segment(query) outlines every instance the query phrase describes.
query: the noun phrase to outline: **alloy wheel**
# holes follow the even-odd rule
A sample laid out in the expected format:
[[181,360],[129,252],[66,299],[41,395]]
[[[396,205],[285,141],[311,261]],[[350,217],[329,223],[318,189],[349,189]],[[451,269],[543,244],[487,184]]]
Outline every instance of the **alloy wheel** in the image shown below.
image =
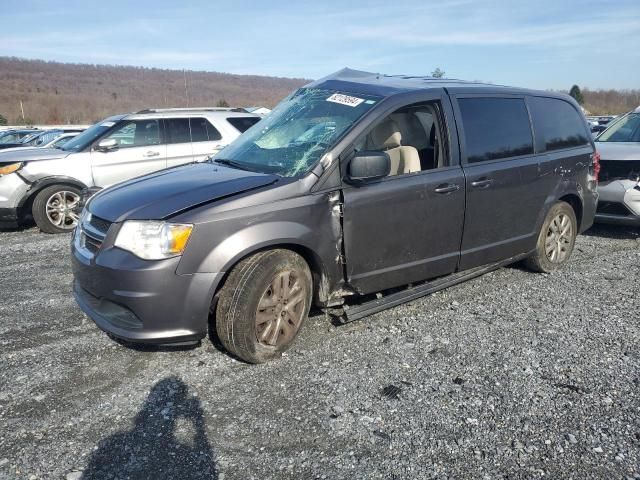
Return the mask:
[[295,336],[301,325],[304,315],[308,293],[301,273],[293,270],[287,270],[278,274],[264,292],[259,301],[256,313],[256,333],[258,341],[265,346],[277,347],[289,343]]
[[545,252],[548,259],[553,263],[563,263],[567,258],[570,253],[573,236],[573,227],[572,222],[568,215],[560,213],[550,222],[545,243]]
[[46,203],[46,215],[51,224],[61,229],[70,230],[76,226],[78,221],[78,215],[75,211],[80,201],[80,196],[74,192],[70,191],[58,191],[49,197]]

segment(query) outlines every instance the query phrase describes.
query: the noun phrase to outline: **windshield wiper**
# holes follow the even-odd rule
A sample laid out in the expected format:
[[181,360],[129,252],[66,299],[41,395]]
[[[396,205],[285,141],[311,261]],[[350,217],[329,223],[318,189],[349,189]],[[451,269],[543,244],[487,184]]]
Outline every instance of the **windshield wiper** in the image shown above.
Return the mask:
[[252,169],[244,164],[233,160],[225,159],[213,158],[213,162],[225,165],[234,168],[246,171],[256,172],[256,170]]

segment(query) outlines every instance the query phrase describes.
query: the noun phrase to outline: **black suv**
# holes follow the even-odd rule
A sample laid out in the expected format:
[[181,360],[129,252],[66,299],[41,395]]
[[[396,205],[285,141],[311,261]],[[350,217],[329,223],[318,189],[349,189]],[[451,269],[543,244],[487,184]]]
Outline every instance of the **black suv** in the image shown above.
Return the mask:
[[284,100],[272,113],[209,161],[171,168],[108,188],[90,199],[73,238],[74,291],[78,304],[102,329],[119,338],[135,342],[190,343],[205,337],[210,320],[225,347],[247,362],[263,362],[279,355],[291,344],[313,304],[351,321],[522,259],[535,271],[550,272],[563,266],[570,258],[576,235],[592,225],[597,199],[598,157],[586,122],[578,106],[568,95],[433,78],[386,76],[346,69],[301,88]]

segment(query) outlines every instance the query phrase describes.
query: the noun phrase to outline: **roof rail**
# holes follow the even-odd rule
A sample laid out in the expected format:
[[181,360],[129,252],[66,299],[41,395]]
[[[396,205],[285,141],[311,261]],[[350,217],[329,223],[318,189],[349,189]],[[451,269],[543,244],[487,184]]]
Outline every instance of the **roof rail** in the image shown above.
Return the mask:
[[145,109],[135,112],[137,114],[155,113],[174,112],[203,111],[222,111],[237,112],[248,113],[244,108],[230,107],[180,107],[178,108],[149,108]]

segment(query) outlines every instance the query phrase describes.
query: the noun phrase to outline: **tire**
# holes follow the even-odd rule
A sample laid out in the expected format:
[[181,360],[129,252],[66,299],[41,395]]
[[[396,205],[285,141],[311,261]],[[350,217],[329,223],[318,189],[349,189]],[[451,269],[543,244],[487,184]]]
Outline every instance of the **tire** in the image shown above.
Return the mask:
[[535,253],[524,261],[525,265],[530,269],[537,272],[549,273],[564,267],[572,254],[577,233],[577,223],[574,210],[568,203],[561,201],[553,205],[549,211],[541,228],[536,246]]
[[219,295],[216,308],[216,329],[220,342],[231,353],[248,363],[262,363],[279,357],[293,342],[308,315],[312,298],[312,275],[306,262],[300,255],[288,250],[278,249],[258,253],[240,262],[230,273]]
[[42,232],[53,234],[70,232],[74,229],[78,219],[78,214],[75,210],[81,199],[81,191],[76,187],[68,185],[53,185],[45,188],[36,195],[32,207],[32,213],[35,222]]

